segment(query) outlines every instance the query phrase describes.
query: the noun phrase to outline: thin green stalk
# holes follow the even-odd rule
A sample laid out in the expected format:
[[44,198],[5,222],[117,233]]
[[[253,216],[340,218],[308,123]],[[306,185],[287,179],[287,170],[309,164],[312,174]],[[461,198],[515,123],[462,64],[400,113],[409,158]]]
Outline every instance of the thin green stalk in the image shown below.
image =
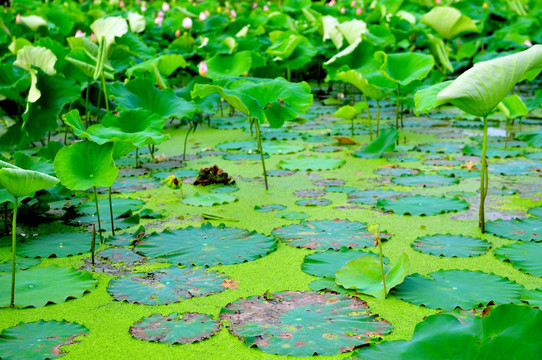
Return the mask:
[[88,111],[89,105],[89,94],[90,82],[90,78],[87,84],[85,99],[85,123],[87,129],[89,125],[89,109]]
[[256,126],[256,133],[258,145],[258,151],[259,149],[262,164],[265,186],[266,190],[268,190],[268,184],[266,171],[264,159],[263,147],[262,147],[260,130],[259,121],[255,118],[254,122]]
[[98,122],[100,117],[100,104],[102,91],[102,87],[99,87],[99,90],[97,102],[97,107],[96,122]]
[[109,187],[109,192],[108,190],[109,196],[108,195],[109,201],[110,213],[111,225],[112,235],[115,236],[114,215],[113,217],[112,195],[112,187]]
[[396,119],[395,117],[396,130],[400,129],[399,128],[399,119],[400,95],[400,85],[398,82],[397,86],[396,101]]
[[105,76],[102,70],[102,76],[101,74],[102,81],[102,85],[104,94],[106,109],[107,112],[109,112],[109,103],[108,98],[106,85]]
[[[136,148],[135,164],[135,167],[138,168],[139,168],[138,153],[138,148]],[[184,161],[184,158],[183,159]]]
[[507,149],[507,147],[510,131],[510,119],[507,118],[506,121],[506,128],[505,145],[505,149]]
[[96,233],[96,229],[94,223],[93,225],[93,229],[91,241],[91,262],[94,267],[95,264],[95,247]]
[[376,102],[377,112],[377,122],[376,137],[380,136],[379,135],[379,133],[380,111],[379,101],[377,98]]
[[488,183],[488,179],[486,179],[487,172],[486,169],[487,165],[486,161],[487,141],[487,117],[483,117],[483,142],[482,146],[481,169],[480,197],[479,222],[479,227],[481,228],[481,232],[484,233],[485,231],[485,211],[484,207],[485,199],[487,192],[486,187]]
[[193,129],[193,127],[191,124],[190,126],[184,140],[184,144],[183,157],[183,161],[185,161],[186,152],[187,144],[187,140],[190,133]]
[[9,230],[8,223],[8,202],[4,203],[4,230],[6,234],[7,234]]
[[386,286],[384,269],[383,262],[382,243],[381,243],[379,235],[378,237],[377,235],[376,239],[378,243],[379,247],[379,253],[381,272],[382,280],[384,291],[385,297],[387,297],[387,290]]
[[10,307],[14,307],[15,284],[16,259],[16,224],[17,218],[18,202],[18,198],[14,197],[15,201],[14,205],[12,225],[12,266],[11,273],[12,271],[11,284],[11,294]]
[[152,159],[154,160],[155,156],[154,158],[154,153],[155,149],[154,144],[148,144],[149,153],[150,153]]
[[97,215],[98,223],[98,227],[100,238],[100,243],[103,243],[102,231],[101,224],[99,209],[98,202],[97,190],[95,186],[94,185],[94,190],[95,200]]
[[291,79],[291,70],[289,65],[288,64],[286,68],[287,75],[287,79],[290,83]]
[[367,107],[366,109],[369,123],[370,133],[370,138],[371,142],[373,140],[372,123],[372,119],[369,107],[369,104],[367,100],[367,97],[365,97],[365,102]]

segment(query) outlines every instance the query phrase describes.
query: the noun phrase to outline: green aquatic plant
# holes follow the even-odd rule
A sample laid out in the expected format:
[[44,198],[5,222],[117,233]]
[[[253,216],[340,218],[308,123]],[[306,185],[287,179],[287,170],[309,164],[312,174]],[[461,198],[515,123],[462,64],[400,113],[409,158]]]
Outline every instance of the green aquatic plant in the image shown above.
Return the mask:
[[15,267],[16,249],[16,234],[17,212],[20,198],[28,196],[32,196],[35,192],[54,186],[60,181],[57,178],[40,172],[29,170],[25,170],[5,162],[0,162],[0,183],[13,197],[13,201],[12,240],[12,256],[11,279],[11,291],[10,306],[14,307],[15,283],[15,275],[16,271]]
[[524,117],[529,114],[529,110],[521,98],[517,94],[513,94],[503,99],[498,105],[499,110],[506,116],[506,129],[505,148],[507,148],[508,142],[510,136],[510,132],[511,122],[518,118]]

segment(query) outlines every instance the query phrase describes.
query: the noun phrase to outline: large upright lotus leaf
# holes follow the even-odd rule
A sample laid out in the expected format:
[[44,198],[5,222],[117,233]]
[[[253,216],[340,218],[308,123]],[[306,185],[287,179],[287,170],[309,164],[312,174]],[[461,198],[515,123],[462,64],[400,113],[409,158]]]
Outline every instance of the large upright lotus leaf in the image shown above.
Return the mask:
[[126,70],[126,76],[130,77],[139,75],[139,74],[147,72],[153,72],[156,67],[162,76],[168,77],[174,73],[178,68],[184,68],[188,66],[188,64],[182,56],[178,54],[166,54],[143,62],[135,65],[131,67]]
[[171,89],[160,90],[154,86],[151,80],[147,79],[133,79],[126,84],[116,83],[110,86],[110,93],[118,107],[125,110],[141,108],[160,115],[165,121],[172,117],[180,119],[185,117],[192,118],[197,107],[193,102],[189,102],[175,95],[174,91]]
[[30,77],[29,73],[12,64],[4,63],[0,65],[0,95],[12,100],[18,101],[22,103],[24,101],[21,95],[30,85]]
[[187,313],[180,315],[174,313],[168,316],[163,316],[160,314],[155,314],[140,320],[130,327],[130,332],[132,336],[140,340],[170,344],[190,344],[204,340],[212,336],[220,330],[221,324],[218,320],[213,319],[210,315],[198,313]]
[[109,294],[119,301],[126,301],[130,303],[134,303],[150,305],[162,305],[179,302],[185,299],[189,299],[195,297],[206,296],[227,290],[222,284],[228,277],[215,271],[189,267],[184,268],[170,267],[170,268],[157,270],[147,273],[141,273],[131,274],[125,277],[111,280],[107,288]]
[[337,49],[341,48],[343,44],[344,35],[338,30],[337,26],[339,25],[339,21],[335,17],[328,15],[322,17],[323,39],[324,42],[330,38]]
[[204,84],[206,85],[195,84],[194,88],[191,92],[191,96],[194,98],[198,97],[203,98],[209,95],[217,93],[234,108],[241,113],[255,117],[257,116],[261,116],[261,110],[260,106],[256,100],[248,95],[241,92],[214,85]]
[[332,57],[323,64],[323,68],[327,71],[328,75],[327,75],[330,80],[334,80],[337,72],[341,72],[347,69],[359,69],[370,65],[377,66],[380,64],[374,59],[374,54],[375,48],[370,42],[359,39]]
[[540,260],[542,257],[542,243],[527,242],[529,243],[517,243],[503,246],[495,250],[495,254],[498,259],[511,262],[513,267],[525,273],[533,275],[533,276],[542,277],[542,263]]
[[499,110],[509,119],[514,119],[526,116],[529,112],[529,110],[521,98],[517,94],[513,94],[508,96],[501,101],[498,105]]
[[431,110],[437,107],[437,97],[440,92],[441,91],[452,83],[452,80],[448,80],[416,91],[414,98],[416,110],[416,115],[419,116],[420,112],[428,113]]
[[428,216],[451,212],[455,212],[465,210],[470,206],[468,204],[464,199],[429,196],[414,195],[412,196],[400,197],[396,199],[379,199],[376,206],[383,209],[385,211],[392,211],[396,214],[409,215],[415,215]]
[[345,82],[352,84],[366,96],[370,98],[379,100],[383,98],[386,93],[382,89],[375,85],[370,83],[359,71],[355,70],[349,70],[344,72],[340,72],[336,74],[337,78]]
[[64,106],[80,98],[80,87],[74,80],[63,78],[56,76],[51,76],[40,73],[35,87],[41,91],[41,96],[34,103],[29,103],[27,109],[23,115],[23,128],[29,136],[31,140],[37,141],[42,140],[49,131],[56,131],[58,127],[57,120]]
[[533,47],[518,53],[487,61],[476,63],[473,67],[462,74],[438,94],[437,106],[447,103],[451,103],[471,115],[483,117],[487,116],[508,94],[515,85],[530,75],[540,72],[542,65],[542,45],[534,45]]
[[391,326],[386,320],[378,319],[370,313],[367,304],[359,298],[332,294],[320,294],[316,292],[300,292],[286,291],[272,294],[268,297],[262,296],[252,296],[245,299],[241,299],[229,304],[221,310],[220,318],[228,323],[228,330],[244,342],[250,347],[255,346],[261,351],[274,354],[300,356],[327,355],[334,355],[350,351],[371,341],[373,337],[390,333]]
[[19,244],[17,248],[17,254],[21,256],[33,258],[64,257],[81,254],[88,252],[90,252],[92,235],[90,232],[80,233],[82,232],[67,232],[65,233],[55,233],[43,235],[39,235],[35,237],[29,237]]
[[146,21],[144,16],[138,13],[134,12],[130,12],[127,17],[128,22],[130,29],[131,33],[140,33],[144,31],[146,26]]
[[371,142],[371,143],[355,153],[355,156],[363,158],[376,159],[381,157],[384,153],[389,152],[394,150],[399,135],[396,129],[392,128],[380,130],[380,136]]
[[31,15],[27,16],[20,16],[20,22],[28,27],[33,31],[37,31],[39,27],[43,26],[47,27],[47,21],[42,17],[35,15]]
[[10,360],[49,359],[53,359],[61,357],[66,354],[60,347],[78,342],[73,339],[80,336],[87,335],[90,331],[84,326],[79,324],[53,320],[49,321],[38,320],[40,321],[29,323],[20,323],[16,326],[5,329],[0,333],[0,353],[3,359]]
[[[83,271],[77,271],[72,268],[65,268],[54,266],[47,267],[32,267],[27,270],[16,272],[15,301],[15,306],[20,308],[31,307],[42,307],[49,303],[59,304],[71,298],[80,298],[86,293],[93,290],[98,280],[93,279],[90,273]],[[10,303],[10,293],[9,289],[10,285],[11,274],[5,273],[0,273],[0,307],[7,307]]]
[[17,52],[17,59],[13,64],[30,72],[31,80],[31,84],[28,97],[28,101],[32,103],[37,101],[40,98],[41,94],[40,90],[36,87],[37,81],[37,70],[32,67],[40,68],[45,73],[49,75],[53,75],[57,73],[54,67],[57,60],[56,56],[54,55],[52,51],[44,47],[26,46]]
[[449,56],[448,47],[441,38],[429,35],[429,39],[428,44],[431,53],[435,59],[435,60],[439,59],[438,60],[444,69],[444,71],[448,70],[450,73],[454,73],[454,68],[451,62]]
[[307,9],[311,7],[312,3],[312,1],[308,0],[285,0],[283,4],[282,3],[282,8],[284,11],[291,12],[299,12],[303,9]]
[[525,141],[530,146],[539,148],[542,147],[542,128],[541,128],[528,132],[521,133],[517,135],[518,139]]
[[486,226],[486,231],[491,234],[504,238],[517,241],[529,241],[542,242],[542,219],[534,218],[524,218],[526,219],[521,219],[499,220],[488,222]]
[[233,54],[217,54],[206,62],[208,69],[208,77],[212,79],[217,79],[243,75],[249,71],[252,65],[252,57],[250,51],[244,51]]
[[375,59],[381,63],[380,70],[385,77],[403,86],[407,86],[412,82],[416,80],[421,80],[425,79],[434,66],[434,58],[430,55],[419,53],[410,52],[402,53],[387,54],[382,51],[375,52]]
[[492,244],[485,240],[466,236],[446,234],[438,234],[436,235],[432,235],[419,237],[410,245],[416,250],[428,254],[436,256],[455,257],[469,257],[483,255],[488,251]]
[[[305,257],[301,267],[301,270],[311,275],[319,277],[325,277],[334,278],[336,271],[350,261],[361,257],[370,256],[376,257],[377,255],[371,252],[366,252],[365,251],[343,248],[339,251],[333,250],[329,250],[321,252],[316,252]],[[384,258],[385,263],[389,262],[388,258]]]
[[11,194],[16,197],[21,197],[28,196],[36,192],[56,185],[60,181],[57,178],[40,172],[30,170],[26,170],[18,168],[2,167],[0,170],[0,184]]
[[123,141],[132,143],[136,147],[140,147],[152,144],[159,144],[166,138],[162,132],[165,122],[165,120],[157,114],[143,109],[127,110],[123,111],[117,116],[111,113],[107,113],[100,124],[90,126],[87,130],[91,140],[99,144],[103,144],[109,142]]
[[542,352],[542,345],[539,340],[539,330],[542,325],[542,311],[524,306],[505,304],[490,309],[485,316],[460,315],[455,313],[431,315],[422,322],[416,325],[412,339],[408,341],[387,341],[361,349],[353,355],[352,360],[400,360],[415,359],[419,360],[448,359],[534,359]]
[[334,117],[339,118],[350,120],[354,119],[354,118],[360,114],[360,110],[359,112],[355,107],[349,105],[345,105],[338,109],[333,115]]
[[274,238],[248,230],[227,227],[223,225],[215,227],[208,223],[198,228],[190,227],[183,229],[152,234],[136,246],[136,251],[150,258],[165,258],[168,262],[185,265],[205,266],[230,265],[255,260],[268,254],[276,249],[277,244]]
[[300,35],[291,35],[286,37],[277,39],[277,41],[272,44],[265,52],[270,55],[278,58],[281,60],[283,60],[291,57],[297,46],[300,44],[304,37]]
[[421,19],[422,23],[427,24],[437,32],[444,38],[448,40],[451,40],[463,34],[470,33],[478,33],[480,32],[473,20],[469,17],[463,14],[458,10],[454,8],[446,6],[438,6],[440,7],[435,7],[429,12],[423,15]]
[[380,299],[385,299],[389,291],[394,287],[402,283],[408,272],[409,262],[408,256],[404,252],[390,269],[384,268],[385,275],[386,291],[382,281],[382,276],[380,260],[376,257],[363,257],[352,260],[337,270],[335,274],[335,282],[346,289],[355,289],[363,293],[368,294]]
[[419,274],[414,274],[406,278],[404,282],[395,288],[392,294],[396,297],[419,306],[423,305],[432,309],[453,310],[458,307],[465,310],[485,307],[490,303],[498,304],[519,303],[521,292],[524,288],[520,285],[507,279],[491,273],[485,273],[478,271],[456,270],[442,270],[424,276]]
[[113,144],[111,143],[100,145],[90,141],[77,142],[61,149],[57,154],[54,161],[54,167],[58,177],[63,185],[72,190],[86,190],[92,187],[111,187],[118,175],[118,169],[115,165],[112,155],[113,151]]
[[354,19],[349,21],[341,23],[337,27],[338,31],[345,37],[349,44],[353,44],[359,39],[360,39],[362,34],[368,32],[367,25],[364,21]]
[[[271,234],[286,243],[299,248],[306,248],[314,250],[326,250],[330,249],[339,250],[344,247],[359,249],[374,246],[375,240],[374,235],[367,230],[366,224],[361,222],[335,219],[336,220],[327,220],[303,222],[274,229]],[[382,237],[388,238],[390,234],[381,234]]]
[[115,17],[102,18],[98,19],[91,24],[90,27],[94,33],[98,41],[101,42],[103,37],[105,37],[106,44],[107,48],[115,41],[115,37],[120,37],[128,32],[128,25],[125,19],[119,16]]

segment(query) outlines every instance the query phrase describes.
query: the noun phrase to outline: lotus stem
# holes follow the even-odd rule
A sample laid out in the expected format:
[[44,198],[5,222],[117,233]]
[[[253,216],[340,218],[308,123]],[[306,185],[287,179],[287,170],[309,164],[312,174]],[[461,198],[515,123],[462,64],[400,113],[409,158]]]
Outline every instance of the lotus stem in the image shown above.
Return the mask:
[[289,83],[291,80],[291,70],[289,65],[287,65],[286,67],[287,79]]
[[94,223],[93,225],[93,229],[91,241],[91,263],[94,267],[95,263],[95,247],[96,233],[96,229]]
[[354,118],[352,118],[351,121],[351,137],[355,136],[354,135]]
[[184,140],[183,160],[184,162],[185,160],[187,144],[187,140],[190,133],[193,129],[193,125],[191,124],[188,130]]
[[268,184],[266,170],[265,166],[263,149],[261,141],[260,127],[258,119],[254,119],[254,121],[256,128],[256,134],[258,145],[258,151],[259,149],[262,164],[265,186],[266,190],[268,190]]
[[377,120],[376,137],[380,136],[379,135],[380,111],[379,100],[376,100],[377,114]]
[[109,187],[108,195],[109,201],[110,214],[111,224],[112,235],[115,236],[115,232],[114,219],[112,201],[112,187]]
[[400,85],[401,84],[397,83],[396,103],[396,119],[395,117],[396,130],[400,129],[399,128],[399,116],[400,98]]
[[6,202],[3,207],[4,207],[4,231],[7,235],[9,231],[8,220],[8,203]]
[[510,119],[507,118],[506,121],[506,128],[505,145],[505,149],[507,149],[507,147],[510,131]]
[[136,148],[135,164],[135,167],[138,168],[139,168],[138,153],[138,148]]
[[367,110],[366,108],[369,124],[370,139],[371,141],[373,140],[372,123],[371,113],[370,112],[369,105],[366,95],[365,98],[365,103],[367,107]]
[[487,142],[487,117],[483,117],[483,142],[482,146],[481,169],[480,197],[479,222],[479,226],[482,233],[485,233],[485,211],[484,207],[485,199],[487,192],[486,186],[488,185],[488,179],[486,179],[487,174],[488,174],[486,170],[487,166],[486,160]]
[[100,216],[99,209],[97,191],[96,186],[94,186],[94,192],[96,208],[98,223],[98,229],[100,237],[100,243],[103,243],[103,239],[102,232]]
[[383,260],[382,245],[379,235],[377,235],[376,238],[379,248],[379,256],[381,271],[382,280],[384,291],[384,298],[388,297],[387,296],[387,292],[385,278],[384,268],[383,264]]
[[99,87],[98,97],[97,102],[97,108],[96,121],[97,123],[100,117],[100,104],[102,91],[102,87]]
[[155,145],[153,144],[149,144],[148,147],[151,157],[154,160],[155,159],[154,154],[155,149]]
[[11,290],[10,307],[14,307],[15,283],[16,261],[16,226],[18,206],[18,197],[14,197],[15,202],[14,203],[13,217],[12,224],[12,266],[11,273],[12,271],[11,282]]
[[85,99],[85,118],[86,122],[85,123],[87,129],[89,125],[89,109],[88,111],[89,105],[89,94],[90,82],[90,78],[87,84]]
[[105,76],[103,70],[102,71],[101,77],[102,79],[102,85],[104,94],[106,109],[107,112],[109,112],[109,101],[107,93],[107,89],[106,85]]

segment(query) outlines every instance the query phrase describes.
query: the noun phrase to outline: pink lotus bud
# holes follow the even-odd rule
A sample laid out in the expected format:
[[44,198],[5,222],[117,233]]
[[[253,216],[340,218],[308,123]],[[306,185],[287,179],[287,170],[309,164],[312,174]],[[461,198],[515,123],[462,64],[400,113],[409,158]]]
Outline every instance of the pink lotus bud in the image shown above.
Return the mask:
[[252,9],[256,9],[258,7],[258,3],[253,3],[252,5]]
[[120,8],[124,8],[125,6],[125,4],[123,0],[120,0],[119,5]]
[[162,26],[163,20],[163,16],[158,15],[155,19],[154,21],[157,26]]
[[75,34],[76,39],[77,38],[79,37],[83,37],[85,36],[85,32],[84,34],[81,30],[77,30]]
[[341,14],[345,14],[346,11],[345,7],[342,7],[340,10],[340,12]]
[[229,9],[228,8],[224,8],[224,14],[228,14],[229,13]]
[[159,10],[157,16],[158,17],[159,17],[163,18],[164,16],[164,12],[161,10]]
[[144,4],[142,5],[141,6],[141,11],[142,13],[146,12],[147,9],[145,4]]
[[199,20],[202,21],[204,21],[207,17],[204,12],[200,12],[199,16]]
[[206,17],[209,17],[210,16],[210,12],[208,10],[204,10],[204,15],[205,13]]
[[203,77],[206,77],[208,72],[208,68],[205,62],[203,61],[199,63],[198,70],[199,74]]
[[532,47],[533,46],[532,42],[528,39],[527,38],[524,42],[524,46],[525,45],[529,47]]
[[91,33],[90,38],[91,36],[91,42],[92,40],[95,44],[97,42],[96,37],[94,33]]
[[336,0],[332,0],[329,2],[329,6],[333,7],[336,3]]
[[362,14],[362,8],[360,7],[359,6],[356,10],[356,15],[359,16]]
[[231,18],[236,18],[237,14],[236,16],[236,13],[234,9],[232,9],[230,13]]
[[141,4],[141,0],[136,0],[136,4],[139,5]]
[[162,5],[162,9],[165,13],[166,12],[170,10],[170,5],[166,2],[165,1]]
[[189,17],[185,17],[183,20],[182,25],[184,29],[191,29],[193,24],[192,19]]
[[264,11],[269,11],[269,9],[268,5],[264,5],[263,8]]
[[356,0],[353,0],[350,5],[352,8],[356,7],[357,3]]
[[439,5],[441,4],[441,0],[435,0],[435,2],[438,6]]
[[180,37],[181,33],[181,29],[179,28],[178,28],[175,33],[176,38],[177,37]]
[[16,16],[15,22],[20,25],[22,22],[21,18],[21,14],[19,12]]

